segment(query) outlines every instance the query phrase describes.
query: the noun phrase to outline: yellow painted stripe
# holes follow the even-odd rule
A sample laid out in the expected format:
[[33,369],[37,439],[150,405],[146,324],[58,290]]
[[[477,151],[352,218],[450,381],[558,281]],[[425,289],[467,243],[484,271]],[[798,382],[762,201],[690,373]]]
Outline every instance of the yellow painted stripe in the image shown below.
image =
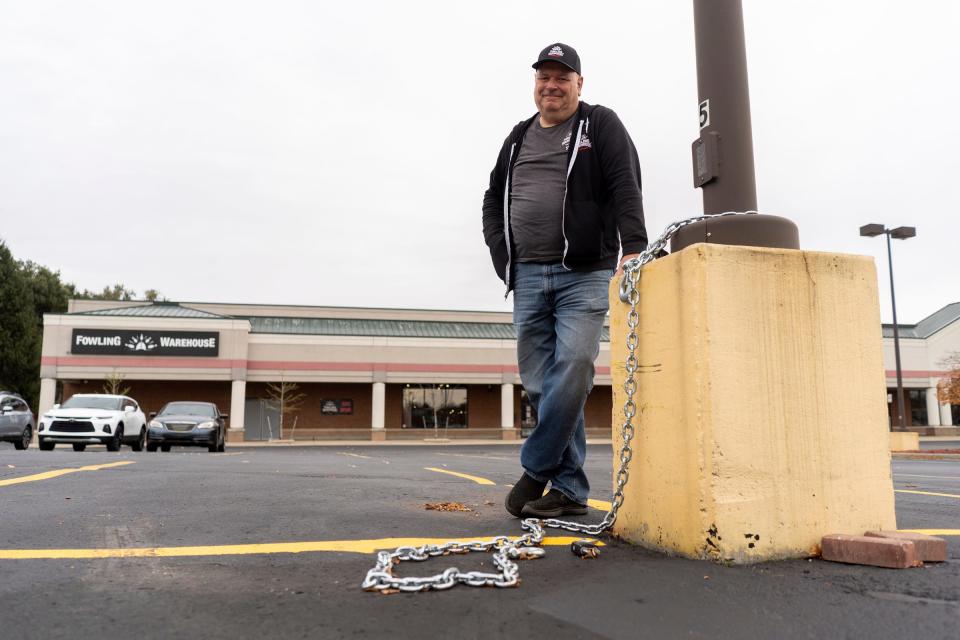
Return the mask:
[[943,497],[957,498],[960,499],[960,495],[956,494],[941,493],[920,491],[910,490],[895,490],[896,493],[902,493],[924,495]]
[[481,485],[496,485],[493,481],[480,477],[448,470],[429,467],[424,469],[426,470],[450,475],[470,480]]
[[[408,546],[416,547],[429,544],[443,544],[451,541],[446,538],[386,538],[382,539],[298,542],[234,545],[136,548],[68,549],[12,549],[0,550],[0,560],[29,559],[85,559],[151,557],[176,557],[265,554],[314,552],[342,552],[367,554],[380,550]],[[567,536],[545,537],[542,545],[547,546],[567,546],[579,538]],[[604,544],[600,541],[595,541],[599,546]]]
[[95,471],[104,469],[117,467],[136,463],[133,461],[121,461],[117,462],[97,465],[92,465],[75,468],[69,468],[49,471],[32,475],[0,480],[0,487],[13,485],[23,483],[50,479],[73,473],[85,471]]
[[960,536],[960,529],[900,529],[901,532],[919,533],[934,536]]
[[609,511],[612,507],[612,503],[605,501],[592,499],[588,499],[587,504],[590,507],[603,511]]

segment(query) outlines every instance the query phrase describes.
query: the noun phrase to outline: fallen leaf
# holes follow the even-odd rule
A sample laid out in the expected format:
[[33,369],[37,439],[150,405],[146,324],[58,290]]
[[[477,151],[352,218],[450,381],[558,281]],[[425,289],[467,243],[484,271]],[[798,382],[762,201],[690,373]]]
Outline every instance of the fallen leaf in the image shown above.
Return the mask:
[[448,512],[469,512],[472,510],[462,503],[454,502],[443,502],[439,503],[425,503],[424,507],[428,510],[432,510]]

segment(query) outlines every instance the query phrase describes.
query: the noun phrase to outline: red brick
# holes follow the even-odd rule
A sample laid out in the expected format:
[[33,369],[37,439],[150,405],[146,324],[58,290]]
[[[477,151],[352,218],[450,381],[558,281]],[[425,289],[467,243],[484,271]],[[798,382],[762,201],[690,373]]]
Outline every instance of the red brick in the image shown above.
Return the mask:
[[907,568],[921,565],[913,541],[839,534],[830,534],[821,539],[821,557],[828,561],[893,568]]
[[887,531],[867,531],[864,536],[898,540],[909,540],[914,544],[919,560],[926,562],[945,562],[947,558],[947,543],[945,539],[924,534],[911,532]]

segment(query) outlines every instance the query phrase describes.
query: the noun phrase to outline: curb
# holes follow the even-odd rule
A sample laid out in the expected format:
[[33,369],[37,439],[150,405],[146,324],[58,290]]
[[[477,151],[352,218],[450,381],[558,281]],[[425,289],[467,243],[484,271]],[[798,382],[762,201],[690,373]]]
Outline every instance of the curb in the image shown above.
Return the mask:
[[[328,441],[263,441],[227,442],[227,449],[246,448],[291,448],[314,447],[351,447],[412,446],[444,447],[451,446],[518,446],[523,444],[524,440],[450,440],[444,441],[410,440],[377,441],[363,440],[330,440]],[[587,445],[612,445],[612,439],[587,439]]]
[[922,460],[937,460],[960,461],[960,454],[930,453],[929,454],[921,452],[892,452],[892,458],[897,459]]

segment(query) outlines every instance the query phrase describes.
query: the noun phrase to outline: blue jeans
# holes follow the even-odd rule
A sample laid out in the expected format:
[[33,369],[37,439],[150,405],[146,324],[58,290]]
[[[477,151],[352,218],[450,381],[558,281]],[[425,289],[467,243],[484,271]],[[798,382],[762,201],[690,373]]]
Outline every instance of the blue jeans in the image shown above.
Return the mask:
[[520,376],[528,397],[538,416],[538,425],[522,446],[520,462],[526,474],[551,486],[579,504],[586,504],[589,493],[589,483],[583,468],[586,452],[584,409],[586,399],[593,386],[594,362],[599,352],[599,341],[608,305],[608,286],[613,273],[611,269],[586,272],[569,271],[559,264],[517,263],[514,296],[514,321],[518,338],[517,347]]

